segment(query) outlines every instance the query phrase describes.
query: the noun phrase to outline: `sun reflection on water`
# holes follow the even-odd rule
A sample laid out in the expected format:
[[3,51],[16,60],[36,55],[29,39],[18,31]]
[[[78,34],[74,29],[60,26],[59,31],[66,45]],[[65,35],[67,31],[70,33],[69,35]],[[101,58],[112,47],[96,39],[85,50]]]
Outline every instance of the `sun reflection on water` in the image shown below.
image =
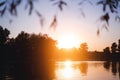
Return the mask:
[[62,71],[64,79],[65,78],[72,78],[73,77],[74,69],[72,67],[72,62],[70,61],[65,61],[64,64],[65,67],[64,68]]
[[[74,72],[76,72],[74,71],[73,64],[72,64],[72,61],[65,61],[61,63],[61,66],[59,66],[59,68],[57,69],[57,76],[59,76],[59,78],[57,80],[69,80],[72,79],[74,77]],[[60,78],[60,79],[59,79]]]
[[72,66],[72,62],[70,61],[65,61],[64,63],[65,67],[71,68],[70,67]]
[[[87,61],[88,62],[84,61],[86,62],[82,61],[77,62],[75,61],[60,61],[56,63],[56,73],[55,77],[56,76],[55,80],[120,80],[120,78],[119,73],[120,75],[119,69],[120,61],[119,63],[115,62],[109,63],[110,62],[105,63],[104,61],[99,61],[101,62],[97,61],[98,62],[90,61],[89,62]],[[117,66],[118,64],[118,68]]]

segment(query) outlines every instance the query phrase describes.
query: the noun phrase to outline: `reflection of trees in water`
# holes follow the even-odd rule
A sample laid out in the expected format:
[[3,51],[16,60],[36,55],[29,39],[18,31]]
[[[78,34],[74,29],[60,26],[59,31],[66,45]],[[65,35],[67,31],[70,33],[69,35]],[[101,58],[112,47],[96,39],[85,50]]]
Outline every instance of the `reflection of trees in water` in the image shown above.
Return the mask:
[[113,75],[116,75],[118,69],[117,68],[117,62],[113,61],[112,64],[112,71]]
[[118,69],[119,75],[119,79],[120,77],[120,62],[118,62],[119,64]]
[[104,64],[104,68],[109,71],[111,69],[112,74],[113,74],[115,77],[118,72],[119,74],[119,79],[120,77],[120,62],[115,61],[109,62],[111,61],[106,61]]
[[83,75],[87,75],[88,67],[88,63],[81,63],[79,66],[79,68],[81,72]]
[[104,68],[109,71],[110,67],[110,63],[111,62],[107,61],[105,62],[104,63]]

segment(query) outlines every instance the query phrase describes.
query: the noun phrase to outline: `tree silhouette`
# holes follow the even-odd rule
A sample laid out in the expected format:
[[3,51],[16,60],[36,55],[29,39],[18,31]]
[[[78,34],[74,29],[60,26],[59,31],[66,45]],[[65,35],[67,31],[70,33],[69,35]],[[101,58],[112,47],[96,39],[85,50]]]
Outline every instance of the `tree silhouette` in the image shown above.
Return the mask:
[[[0,79],[4,80],[5,79],[5,75],[11,74],[15,80],[32,80],[39,79],[46,80],[50,80],[54,78],[54,73],[55,65],[54,67],[55,58],[55,54],[57,50],[56,45],[56,41],[51,38],[46,34],[41,34],[41,33],[37,35],[35,34],[30,34],[23,31],[21,33],[20,32],[16,38],[9,38],[10,31],[5,28],[4,30],[1,26],[0,28],[0,66],[1,64],[0,68],[1,74],[0,72]],[[3,76],[1,76],[2,73]]]
[[120,38],[118,41],[118,51],[120,54]]
[[[48,36],[47,34],[42,35],[42,34],[37,35],[35,34],[31,34],[31,35],[22,31],[15,39],[15,44],[16,56],[18,61],[16,65],[17,72],[15,73],[21,73],[17,75],[23,74],[24,77],[27,78],[31,75],[32,76],[37,77],[41,78],[39,79],[46,78],[46,79],[53,78],[54,76],[54,72],[53,74],[54,68],[54,61],[51,62],[51,59],[53,59],[55,54],[56,48],[56,41],[55,41],[49,37]],[[30,66],[29,68],[27,67]]]
[[88,47],[87,43],[83,43],[81,44],[79,49],[80,53],[87,53],[88,51]]
[[111,47],[111,51],[112,53],[116,53],[117,49],[117,44],[114,42]]
[[107,47],[103,50],[105,52],[103,53],[109,54],[110,53],[110,49],[111,48]]
[[5,28],[4,30],[0,25],[0,45],[2,45],[6,43],[9,37],[10,31]]

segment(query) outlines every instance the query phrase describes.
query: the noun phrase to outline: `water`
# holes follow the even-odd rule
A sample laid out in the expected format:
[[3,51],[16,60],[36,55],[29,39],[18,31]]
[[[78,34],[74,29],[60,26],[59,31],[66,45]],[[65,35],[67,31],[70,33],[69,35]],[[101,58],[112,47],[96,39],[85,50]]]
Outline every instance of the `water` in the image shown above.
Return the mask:
[[56,64],[55,75],[56,73],[55,77],[56,75],[56,80],[120,80],[120,62],[114,62],[98,61],[65,61],[61,62],[57,62]]
[[[41,77],[39,76],[32,78],[30,77],[32,76],[29,76],[31,80],[120,80],[120,62],[116,62],[114,61],[110,62],[106,61],[59,61],[55,63],[55,67],[53,67],[54,69],[47,67],[47,68],[51,69],[51,71],[50,75],[52,75],[53,76],[54,74],[54,78],[55,79],[43,79],[45,78],[47,77],[44,77],[45,75]],[[18,79],[16,79],[15,79],[11,73],[8,73],[8,69],[7,71],[5,70],[4,72],[4,69],[2,73],[0,73],[0,80],[21,80],[19,76],[18,78]],[[23,77],[22,80],[29,80],[30,79],[23,79]],[[39,73],[45,74],[43,71],[43,73],[41,72]],[[53,74],[51,74],[52,72]],[[40,78],[44,78],[42,79]]]

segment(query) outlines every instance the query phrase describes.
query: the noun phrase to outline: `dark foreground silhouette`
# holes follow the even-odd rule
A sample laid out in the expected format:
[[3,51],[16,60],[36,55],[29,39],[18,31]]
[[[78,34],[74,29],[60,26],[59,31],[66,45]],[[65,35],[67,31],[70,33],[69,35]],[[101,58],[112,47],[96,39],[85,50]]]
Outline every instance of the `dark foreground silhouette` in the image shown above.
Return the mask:
[[55,61],[52,59],[54,59],[54,55],[56,50],[56,41],[47,36],[47,34],[41,35],[43,34],[34,35],[36,34],[29,34],[22,31],[16,38],[9,38],[9,34],[10,34],[9,30],[5,29],[4,30],[1,26],[0,29],[0,80],[6,80],[12,78],[14,79],[12,80],[50,80],[54,78],[54,69],[55,69],[54,65]]

